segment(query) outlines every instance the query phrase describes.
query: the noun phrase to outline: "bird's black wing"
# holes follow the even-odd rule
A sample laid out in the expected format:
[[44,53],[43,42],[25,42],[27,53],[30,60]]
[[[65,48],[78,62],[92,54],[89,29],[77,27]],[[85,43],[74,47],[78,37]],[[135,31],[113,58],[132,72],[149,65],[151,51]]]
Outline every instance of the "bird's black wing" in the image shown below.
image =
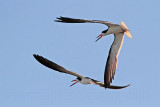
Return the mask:
[[[125,86],[118,86],[112,85],[108,86],[107,88],[112,89],[120,89],[125,88],[131,85],[129,84]],[[100,85],[98,86],[102,87],[106,88],[106,87],[105,87],[103,82],[92,79],[91,80],[95,83],[91,83],[93,84]]]
[[59,65],[41,56],[35,54],[33,55],[36,60],[45,66],[54,70],[58,71],[62,73],[66,73],[74,76],[82,78],[83,76],[75,72],[70,71]]
[[119,33],[115,34],[114,42],[113,42],[111,47],[109,53],[106,64],[104,76],[104,84],[107,89],[108,87],[108,85],[109,87],[111,82],[112,84],[112,79],[114,79],[114,76],[116,71],[118,59],[118,56],[122,46],[124,37],[124,33]]
[[56,18],[58,19],[54,21],[58,22],[69,23],[99,23],[107,25],[108,27],[113,26],[120,26],[118,24],[114,24],[110,22],[97,20],[91,20],[79,19],[64,17],[58,17],[60,18]]

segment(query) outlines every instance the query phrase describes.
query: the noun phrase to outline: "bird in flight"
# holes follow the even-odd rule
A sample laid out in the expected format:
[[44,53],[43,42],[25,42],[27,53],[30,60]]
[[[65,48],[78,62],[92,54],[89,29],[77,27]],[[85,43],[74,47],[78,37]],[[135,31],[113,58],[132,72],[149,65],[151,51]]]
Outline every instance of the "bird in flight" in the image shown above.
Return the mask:
[[108,26],[108,29],[107,29],[103,31],[102,32],[99,36],[98,36],[96,41],[97,41],[104,36],[111,34],[124,33],[130,38],[132,38],[132,35],[130,33],[128,28],[122,20],[120,25],[111,23],[111,22],[96,20],[91,20],[79,19],[64,17],[59,17],[59,19],[58,17],[56,21],[55,19],[56,22],[69,23],[98,23],[103,24]]
[[[80,83],[85,85],[89,84],[93,84],[97,85],[101,87],[104,87],[104,83],[93,79],[88,77],[85,77],[75,72],[70,71],[59,65],[41,56],[35,54],[33,55],[36,60],[45,66],[56,71],[61,72],[59,73],[64,73],[72,75],[78,77],[74,80],[70,82],[75,82],[70,86],[72,86],[79,82]],[[123,86],[117,86],[111,85],[108,87],[106,88],[113,89],[120,89],[128,87],[130,84],[129,85]]]
[[96,41],[97,41],[104,36],[111,34],[114,34],[114,40],[111,46],[107,60],[105,69],[104,78],[104,87],[107,88],[111,85],[110,84],[114,78],[115,72],[116,72],[118,57],[120,51],[123,43],[124,35],[125,34],[130,38],[132,38],[132,36],[128,28],[122,20],[119,26],[119,24],[114,24],[110,22],[97,20],[91,20],[79,19],[64,17],[60,17],[58,18],[57,18],[56,22],[69,23],[98,23],[103,24],[108,26],[108,28],[106,30],[102,31],[102,33],[98,36]]

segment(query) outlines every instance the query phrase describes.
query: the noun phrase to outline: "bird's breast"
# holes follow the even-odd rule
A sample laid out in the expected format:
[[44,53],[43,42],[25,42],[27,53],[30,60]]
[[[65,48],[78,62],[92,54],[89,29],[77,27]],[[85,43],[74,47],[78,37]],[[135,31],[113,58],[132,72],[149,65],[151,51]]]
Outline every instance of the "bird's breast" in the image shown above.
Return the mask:
[[89,79],[85,78],[83,78],[80,82],[80,83],[85,84],[91,84]]

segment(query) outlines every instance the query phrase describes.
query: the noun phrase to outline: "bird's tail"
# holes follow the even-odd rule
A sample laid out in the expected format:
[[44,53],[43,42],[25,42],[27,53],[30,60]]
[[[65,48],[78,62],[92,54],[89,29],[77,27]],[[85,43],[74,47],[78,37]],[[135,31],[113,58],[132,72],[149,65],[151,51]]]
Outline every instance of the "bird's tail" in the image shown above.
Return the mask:
[[106,88],[113,89],[120,89],[125,88],[131,85],[129,84],[125,86],[117,86],[111,85],[108,87]]
[[126,31],[125,32],[125,33],[128,37],[132,39],[132,36],[130,32],[128,31],[130,30]]
[[132,38],[132,37],[131,33],[130,33],[128,28],[124,22],[122,20],[120,25],[123,30],[125,30],[125,34],[130,38]]

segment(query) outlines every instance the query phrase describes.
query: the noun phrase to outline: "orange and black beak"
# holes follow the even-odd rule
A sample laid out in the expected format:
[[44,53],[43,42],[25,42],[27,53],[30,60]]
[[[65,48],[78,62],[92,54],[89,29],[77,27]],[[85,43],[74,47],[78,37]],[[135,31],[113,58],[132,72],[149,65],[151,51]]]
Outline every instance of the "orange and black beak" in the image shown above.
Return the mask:
[[97,40],[94,42],[96,42],[100,39],[102,38],[102,34],[101,33],[98,37],[97,35]]
[[71,82],[72,82],[76,81],[76,82],[71,85],[70,86],[70,87],[76,84],[77,82],[76,80],[72,80]]

